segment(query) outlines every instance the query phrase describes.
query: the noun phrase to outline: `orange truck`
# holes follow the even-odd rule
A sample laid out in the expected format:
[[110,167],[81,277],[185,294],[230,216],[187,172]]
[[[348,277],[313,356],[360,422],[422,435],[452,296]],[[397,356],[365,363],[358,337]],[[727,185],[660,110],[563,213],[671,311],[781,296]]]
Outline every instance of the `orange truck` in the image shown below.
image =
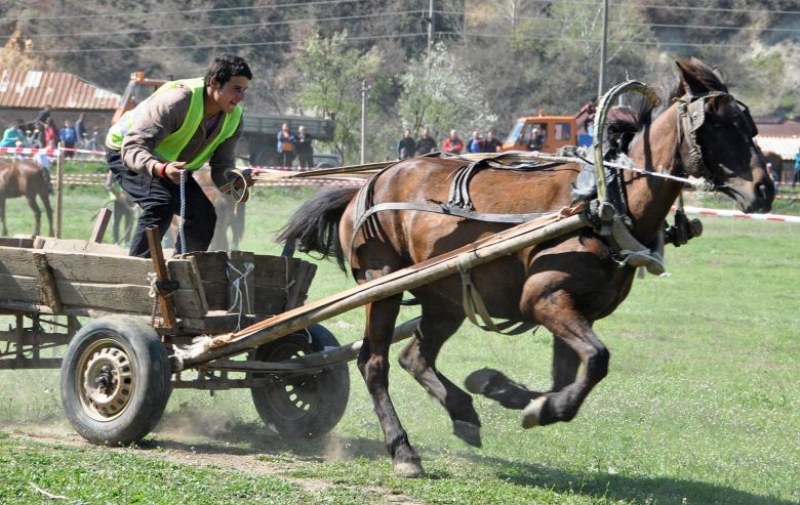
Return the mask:
[[502,151],[518,150],[523,151],[539,151],[547,153],[555,153],[560,147],[568,145],[578,145],[578,128],[576,120],[573,116],[553,116],[545,115],[544,111],[540,111],[539,115],[522,117],[517,120],[511,132],[505,140],[501,147]]

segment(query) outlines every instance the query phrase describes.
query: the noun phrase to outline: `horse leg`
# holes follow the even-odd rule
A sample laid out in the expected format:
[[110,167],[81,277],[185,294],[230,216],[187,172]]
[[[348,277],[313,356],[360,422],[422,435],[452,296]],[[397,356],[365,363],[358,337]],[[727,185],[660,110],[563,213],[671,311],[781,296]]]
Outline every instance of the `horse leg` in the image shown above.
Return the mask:
[[[41,220],[41,210],[36,202],[35,195],[26,197],[26,198],[34,216],[35,225],[34,228],[34,236],[38,236],[40,234]],[[52,229],[51,234],[52,236]]]
[[433,317],[423,304],[423,313],[421,322],[411,342],[402,352],[399,359],[400,365],[413,376],[422,387],[446,409],[452,421],[454,434],[471,446],[478,447],[482,445],[480,433],[481,422],[473,406],[472,397],[454,384],[436,369],[435,362],[442,346],[451,335],[456,331],[463,321],[463,315],[436,313]]
[[54,232],[53,223],[53,211],[51,205],[49,201],[49,195],[46,193],[40,193],[40,197],[44,206],[49,228],[49,236],[55,236]]
[[0,221],[2,225],[2,236],[8,236],[8,232],[6,224],[5,204],[6,202],[5,195],[0,195]]
[[[607,375],[610,353],[594,332],[589,321],[573,306],[568,295],[562,293],[561,296],[553,296],[548,299],[539,299],[535,305],[537,319],[545,325],[562,344],[554,348],[554,359],[567,359],[554,368],[554,390],[533,399],[523,412],[523,427],[528,428],[539,425],[545,425],[560,421],[568,421],[574,418],[583,402],[593,388],[597,384]],[[583,365],[582,375],[578,376],[573,372],[578,368],[577,362]]]
[[419,456],[412,447],[396,413],[388,391],[388,377],[389,367],[388,354],[395,323],[400,307],[400,296],[370,303],[366,307],[367,314],[364,344],[359,354],[357,363],[373,402],[375,411],[382,429],[386,447],[392,458],[393,468],[396,474],[407,477],[417,477],[424,473]]

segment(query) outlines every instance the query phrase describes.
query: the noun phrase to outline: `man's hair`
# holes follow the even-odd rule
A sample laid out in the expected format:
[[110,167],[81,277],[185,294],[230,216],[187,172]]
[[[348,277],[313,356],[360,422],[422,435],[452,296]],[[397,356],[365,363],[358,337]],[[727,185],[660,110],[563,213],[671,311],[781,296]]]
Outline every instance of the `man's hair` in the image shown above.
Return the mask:
[[252,81],[252,73],[248,65],[244,59],[238,56],[231,54],[223,54],[214,58],[208,70],[204,79],[204,83],[207,87],[213,78],[221,86],[232,79],[233,77],[242,76]]

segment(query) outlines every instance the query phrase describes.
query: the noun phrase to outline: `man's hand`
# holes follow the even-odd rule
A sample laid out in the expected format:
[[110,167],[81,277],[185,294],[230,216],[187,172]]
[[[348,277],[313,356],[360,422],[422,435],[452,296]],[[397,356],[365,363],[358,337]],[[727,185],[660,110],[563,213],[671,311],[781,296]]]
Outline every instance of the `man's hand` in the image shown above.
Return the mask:
[[163,169],[163,172],[158,175],[165,180],[173,183],[174,184],[180,184],[181,173],[184,169],[186,162],[167,162]]

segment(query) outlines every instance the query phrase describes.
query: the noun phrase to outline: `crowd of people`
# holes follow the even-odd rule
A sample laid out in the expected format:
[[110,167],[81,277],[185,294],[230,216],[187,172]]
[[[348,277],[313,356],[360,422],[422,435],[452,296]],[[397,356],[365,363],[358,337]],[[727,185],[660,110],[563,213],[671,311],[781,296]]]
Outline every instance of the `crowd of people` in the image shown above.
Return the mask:
[[64,120],[62,126],[58,127],[52,115],[50,106],[45,106],[39,113],[34,121],[26,124],[22,119],[17,119],[6,127],[0,140],[0,147],[23,147],[44,148],[48,150],[54,150],[61,141],[65,145],[65,158],[73,158],[75,148],[81,148],[94,150],[98,149],[96,132],[90,137],[86,129],[84,113],[80,113],[75,121]]
[[297,157],[298,165],[302,168],[310,168],[314,166],[313,155],[313,137],[308,133],[303,125],[299,126],[296,134],[291,131],[288,123],[283,123],[281,129],[277,135],[277,141],[276,150],[280,157],[281,166],[286,167],[291,167],[294,160]]
[[489,129],[483,137],[478,130],[474,130],[468,142],[464,142],[459,136],[457,130],[452,129],[439,147],[432,137],[428,128],[423,128],[417,140],[412,135],[411,130],[405,129],[402,136],[397,145],[396,154],[398,159],[406,159],[417,156],[421,156],[435,152],[440,152],[457,155],[463,152],[472,153],[486,153],[499,152],[502,142],[494,136],[494,132]]

